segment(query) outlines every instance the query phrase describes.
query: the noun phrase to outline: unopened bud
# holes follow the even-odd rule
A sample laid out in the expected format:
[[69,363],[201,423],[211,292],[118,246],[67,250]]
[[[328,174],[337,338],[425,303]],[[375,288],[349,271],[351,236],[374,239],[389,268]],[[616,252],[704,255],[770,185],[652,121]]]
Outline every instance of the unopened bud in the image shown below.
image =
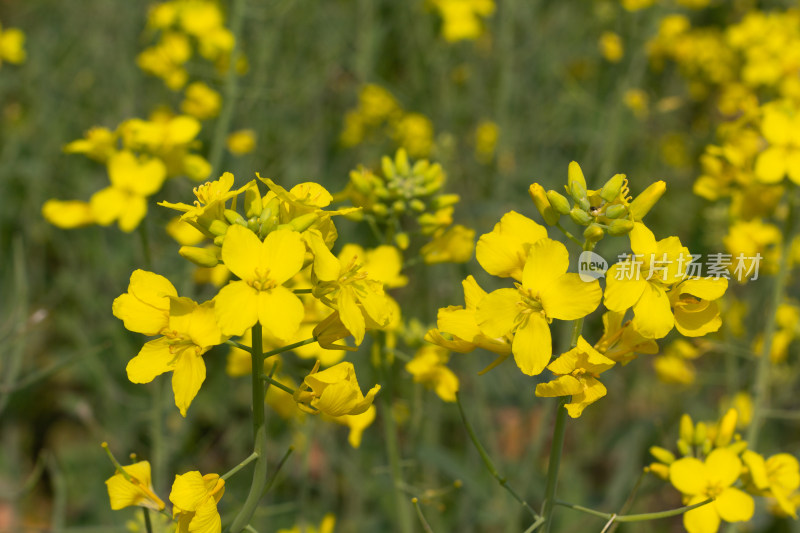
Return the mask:
[[424,202],[420,200],[415,198],[416,199],[412,199],[409,203],[409,207],[416,212],[424,212],[426,207]]
[[408,175],[410,171],[410,166],[408,156],[405,149],[399,148],[395,156],[395,167],[398,174],[403,175]]
[[381,166],[382,172],[384,176],[387,180],[394,177],[396,173],[394,164],[391,158],[387,156],[383,156],[381,160]]
[[559,213],[554,210],[549,200],[543,187],[539,183],[535,183],[529,186],[529,194],[537,209],[547,225],[555,225],[558,221],[560,217]]
[[598,242],[604,237],[605,233],[602,227],[595,223],[592,223],[584,230],[583,235],[586,240],[590,242]]
[[626,206],[622,204],[613,204],[606,207],[604,214],[607,218],[615,219],[626,214],[627,210]]
[[600,193],[600,197],[607,202],[613,202],[619,195],[626,178],[625,174],[616,174],[604,184]]
[[625,219],[618,219],[612,221],[608,227],[608,231],[609,235],[616,236],[625,235],[629,233],[634,228],[634,224],[631,220]]
[[664,181],[657,181],[649,186],[631,202],[629,209],[635,221],[641,221],[643,218],[651,209],[664,193],[666,189],[666,185]]
[[186,246],[182,246],[179,250],[179,255],[199,266],[210,268],[216,266],[219,262],[219,248],[205,248]]
[[224,212],[225,219],[231,224],[238,224],[247,227],[248,221],[243,218],[239,213],[235,211],[227,208]]
[[376,215],[380,216],[384,216],[388,213],[388,209],[386,205],[382,203],[376,203],[372,205],[372,210]]
[[571,192],[574,184],[579,184],[581,189],[585,192],[587,186],[585,178],[581,168],[577,162],[573,161],[569,163],[568,172],[568,188]]
[[432,208],[436,210],[451,206],[457,204],[460,200],[460,196],[457,194],[443,194],[434,198],[432,204]]
[[669,465],[673,463],[676,459],[673,453],[666,449],[661,447],[656,446],[652,446],[649,450],[652,456],[662,463]]
[[313,212],[299,216],[292,219],[288,224],[293,231],[302,232],[309,228],[312,224],[318,220],[317,214]]
[[694,426],[691,417],[687,414],[683,414],[680,420],[679,433],[680,438],[688,443],[693,442],[694,438]]
[[730,408],[720,421],[716,438],[714,444],[717,447],[723,447],[728,445],[732,439],[735,431],[738,418],[738,413],[736,409]]
[[550,204],[556,211],[562,215],[568,215],[571,208],[567,199],[567,198],[556,191],[550,190],[545,193]]
[[395,235],[395,242],[400,250],[405,250],[409,248],[410,242],[410,238],[408,234],[404,232],[400,232]]
[[210,224],[208,228],[209,232],[216,236],[222,236],[226,234],[229,227],[229,225],[221,220],[215,218]]
[[665,481],[669,479],[669,468],[667,465],[660,463],[653,463],[647,467],[646,466],[646,470],[660,478]]
[[572,220],[577,224],[586,226],[593,222],[593,217],[590,216],[586,211],[582,210],[579,206],[575,206],[570,210],[569,215]]
[[698,422],[695,427],[694,437],[693,444],[698,445],[702,445],[707,438],[708,432],[707,425],[703,422]]
[[688,456],[692,455],[691,452],[691,447],[689,443],[682,439],[677,440],[677,446],[679,453],[683,456]]
[[741,454],[745,450],[746,450],[748,445],[746,441],[742,440],[738,440],[727,446],[727,449],[737,454]]

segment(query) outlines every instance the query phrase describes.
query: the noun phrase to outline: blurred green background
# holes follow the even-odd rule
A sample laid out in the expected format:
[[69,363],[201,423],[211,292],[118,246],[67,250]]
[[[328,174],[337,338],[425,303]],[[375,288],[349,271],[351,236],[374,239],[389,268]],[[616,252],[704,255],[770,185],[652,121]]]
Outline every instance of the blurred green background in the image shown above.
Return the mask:
[[[600,185],[614,173],[627,173],[634,195],[659,178],[668,182],[668,193],[647,220],[658,236],[678,235],[693,252],[719,251],[719,230],[701,216],[702,201],[690,193],[700,152],[714,136],[706,108],[687,99],[684,83],[673,69],[651,74],[643,44],[655,32],[662,7],[629,14],[613,1],[576,2],[500,0],[480,40],[447,44],[440,36],[441,19],[425,1],[367,0],[247,0],[241,44],[251,68],[241,79],[231,128],[252,128],[259,136],[256,151],[239,159],[226,154],[223,166],[243,185],[257,172],[287,186],[311,179],[337,192],[357,163],[376,168],[381,155],[395,151],[390,139],[378,139],[346,150],[339,141],[345,113],[356,105],[360,87],[373,82],[391,91],[405,109],[425,114],[434,123],[436,148],[431,158],[442,163],[448,175],[447,191],[462,195],[454,218],[484,234],[510,209],[539,220],[526,191],[532,182],[561,189],[569,161],[579,161],[591,185]],[[45,223],[40,207],[49,198],[85,199],[105,184],[105,168],[80,156],[63,154],[62,147],[96,124],[112,128],[129,117],[144,117],[159,104],[177,105],[179,98],[136,67],[135,57],[151,40],[144,27],[149,2],[104,0],[0,0],[0,23],[26,32],[27,63],[0,68],[0,531],[127,531],[125,522],[141,515],[133,510],[110,511],[104,481],[114,472],[99,444],[107,440],[121,461],[131,452],[150,458],[153,389],[162,388],[167,417],[164,437],[169,465],[157,488],[164,497],[174,474],[192,470],[224,472],[250,453],[249,380],[225,375],[225,348],[207,354],[208,379],[184,421],[174,408],[166,375],[147,386],[129,384],[123,369],[144,341],[111,316],[111,301],[126,289],[131,270],[145,267],[138,235],[95,226],[68,232]],[[700,362],[702,377],[690,388],[658,387],[647,356],[608,375],[609,396],[569,423],[558,495],[563,499],[604,510],[620,509],[645,464],[649,445],[673,446],[677,418],[687,409],[697,418],[715,418],[719,399],[727,392],[722,357],[713,353]],[[303,520],[315,525],[328,511],[337,514],[337,531],[392,531],[392,496],[379,419],[366,432],[360,450],[348,447],[345,428],[309,417],[302,425],[271,417],[271,460],[277,462],[292,442],[299,443],[252,523],[259,532],[273,532]],[[404,472],[411,498],[463,481],[463,486],[423,500],[423,510],[434,531],[520,532],[529,527],[528,518],[482,466],[454,407],[414,383],[398,364],[396,402],[409,416],[400,429]],[[479,377],[491,354],[453,355],[450,366],[460,378],[465,407],[498,468],[535,508],[542,499],[555,402],[533,397],[534,384],[510,363]],[[460,279],[473,272],[486,289],[495,288],[474,262],[413,269],[410,286],[395,292],[407,314],[432,324],[437,308],[462,302]],[[179,292],[200,299],[214,295],[209,288],[193,287],[189,269],[163,228],[173,213],[152,204],[145,225],[150,236],[155,271],[173,280]],[[662,483],[647,477],[633,510],[643,512],[680,506],[679,494]],[[626,90],[642,88],[653,102],[677,95],[680,106],[639,119],[622,102]],[[500,132],[495,156],[488,164],[476,160],[473,130],[484,119],[496,122]],[[559,508],[557,531],[601,531],[603,521]],[[603,30],[621,35],[626,53],[619,63],[604,61],[597,43]],[[246,474],[232,478],[220,507],[223,515],[242,501],[250,482]],[[172,180],[153,200],[190,201],[192,183]],[[788,452],[798,452],[798,431],[777,423],[770,426]],[[624,531],[680,531],[679,519],[619,527]],[[353,356],[363,386],[373,382],[366,348]],[[355,223],[340,221],[341,243],[354,239],[372,245]],[[222,78],[200,64],[192,74],[219,88]],[[625,239],[599,247],[609,260],[627,247]],[[301,377],[308,362],[289,359],[287,371]],[[596,339],[601,333],[597,311],[586,334]],[[201,153],[207,153],[212,127],[203,127]],[[725,6],[701,14],[725,20]],[[771,531],[790,531],[782,521]],[[564,346],[565,330],[553,335]]]

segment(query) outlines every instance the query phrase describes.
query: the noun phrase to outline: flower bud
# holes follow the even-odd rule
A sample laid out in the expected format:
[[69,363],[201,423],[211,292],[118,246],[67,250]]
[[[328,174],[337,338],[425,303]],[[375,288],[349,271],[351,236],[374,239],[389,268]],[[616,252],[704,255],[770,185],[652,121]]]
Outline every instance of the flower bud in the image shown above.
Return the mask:
[[383,156],[381,160],[381,167],[384,177],[388,180],[392,178],[396,175],[395,167],[393,162],[391,158],[387,156]]
[[222,236],[226,234],[229,226],[230,225],[217,218],[210,223],[208,228],[209,232],[216,236]]
[[215,267],[219,262],[219,247],[209,248],[205,248],[186,246],[182,246],[179,250],[179,255],[199,266],[208,268]]
[[247,227],[248,221],[243,218],[239,213],[235,211],[227,208],[224,212],[225,219],[231,224],[239,224],[243,226]]
[[720,421],[714,445],[717,447],[723,447],[728,445],[732,440],[736,427],[738,417],[738,413],[736,409],[730,408]]
[[653,463],[645,469],[665,481],[669,479],[669,468],[667,465],[660,463]]
[[587,187],[586,181],[582,170],[577,162],[573,161],[569,163],[568,172],[568,190],[572,191],[574,184],[579,184],[581,189],[585,192]]
[[550,204],[556,211],[562,215],[567,215],[571,209],[567,198],[562,195],[556,191],[550,190],[545,193]]
[[460,200],[460,196],[457,194],[443,194],[434,198],[432,204],[432,208],[436,210],[451,206],[457,204]]
[[691,417],[687,414],[683,414],[680,420],[679,433],[680,439],[688,443],[693,442],[694,438],[694,426]]
[[406,203],[401,200],[396,200],[392,205],[392,210],[396,213],[401,214],[405,212],[406,208]]
[[737,440],[737,441],[727,446],[728,450],[732,451],[738,455],[745,451],[748,445],[747,441],[741,440]]
[[569,215],[572,220],[577,224],[586,226],[593,222],[593,217],[590,216],[586,211],[582,210],[579,206],[575,206],[570,210]]
[[607,202],[613,202],[619,195],[626,178],[625,174],[616,174],[604,184],[600,193],[600,197]]
[[682,439],[677,440],[677,446],[679,453],[683,456],[688,456],[692,455],[691,451],[691,447],[689,443]]
[[397,245],[401,250],[405,250],[409,248],[410,242],[410,238],[408,234],[404,232],[401,232],[396,234],[394,238]]
[[388,209],[386,205],[382,203],[376,203],[372,205],[372,210],[376,215],[381,216],[386,216],[388,212]]
[[613,204],[606,207],[604,214],[607,218],[615,219],[626,214],[627,210],[626,206],[622,204]]
[[411,209],[417,212],[424,212],[426,207],[424,202],[420,200],[415,198],[410,201],[408,205],[412,208]]
[[397,171],[400,175],[408,175],[410,171],[410,166],[408,156],[405,149],[401,148],[396,152],[395,159],[395,167]]
[[584,230],[583,235],[586,240],[590,242],[598,242],[604,237],[605,233],[602,227],[595,223],[592,223]]
[[349,173],[350,182],[358,192],[364,195],[369,195],[371,192],[371,183],[367,176],[369,171],[365,170],[354,170]]
[[713,447],[712,441],[707,438],[703,441],[702,446],[702,452],[704,455],[708,455],[711,451]]
[[703,422],[698,422],[695,427],[694,437],[693,444],[697,445],[701,445],[707,440],[708,430],[707,425]]
[[309,228],[312,224],[318,220],[318,215],[314,212],[310,212],[312,213],[307,213],[291,220],[288,225],[291,229],[298,232],[302,232]]
[[609,235],[616,236],[625,235],[629,233],[633,228],[635,223],[630,220],[626,219],[618,219],[612,221],[607,230]]
[[529,186],[529,194],[537,209],[547,224],[552,226],[559,222],[560,215],[553,208],[547,197],[545,191],[541,185],[537,183],[535,183]]
[[656,446],[652,446],[649,450],[652,456],[665,465],[669,465],[673,463],[676,459],[673,453],[666,449],[661,447]]
[[666,185],[664,181],[657,181],[649,186],[631,202],[629,209],[635,221],[641,221],[664,193],[666,189]]

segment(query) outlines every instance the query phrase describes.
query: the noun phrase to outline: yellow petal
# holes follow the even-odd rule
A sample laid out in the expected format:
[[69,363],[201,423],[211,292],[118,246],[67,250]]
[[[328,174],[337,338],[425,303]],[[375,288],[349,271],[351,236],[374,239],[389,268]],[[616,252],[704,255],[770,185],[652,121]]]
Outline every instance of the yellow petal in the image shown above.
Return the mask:
[[161,338],[147,342],[140,351],[127,365],[126,370],[129,380],[134,383],[149,383],[157,376],[172,370],[174,355],[170,350],[170,346],[165,338]]
[[[647,285],[647,281],[643,279],[640,273],[630,271],[631,266],[621,267],[619,263],[612,266],[609,270],[606,277],[606,287],[604,295],[604,304],[609,310],[622,313],[632,306],[639,300]],[[632,274],[632,278],[628,280],[628,274]]]
[[688,279],[682,282],[679,286],[680,294],[688,294],[704,300],[715,300],[722,297],[727,289],[728,285],[728,280],[724,278],[701,278],[699,279]]
[[361,393],[357,385],[347,381],[342,381],[328,385],[324,390],[315,404],[314,404],[317,409],[330,416],[340,416],[350,414],[361,398]]
[[633,308],[634,312],[633,327],[643,336],[647,338],[664,338],[674,326],[674,317],[671,310],[669,299],[661,286],[654,283],[647,283],[645,288],[640,298]]
[[711,505],[715,506],[721,518],[727,522],[749,521],[752,517],[754,512],[754,502],[753,497],[738,489],[729,487],[722,491],[717,498]]
[[751,450],[746,450],[742,455],[742,461],[747,467],[753,483],[759,490],[766,490],[769,486],[769,482],[767,474],[766,462],[761,455]]
[[582,386],[576,377],[569,375],[562,375],[552,381],[545,383],[541,383],[536,386],[535,395],[539,397],[555,397],[566,396],[580,393],[582,390]]
[[482,299],[486,296],[487,292],[481,288],[473,276],[469,275],[462,283],[462,285],[464,292],[466,309],[475,310]]
[[169,296],[178,296],[174,286],[164,277],[153,273],[141,270],[135,270],[131,275],[128,292],[115,299],[112,305],[112,314],[124,322],[126,329],[150,336],[158,335],[164,327],[168,327]]
[[91,197],[89,202],[92,215],[98,224],[106,226],[118,219],[128,206],[128,194],[120,190],[113,187],[107,187],[94,193]]
[[786,162],[787,170],[790,179],[796,184],[800,184],[800,150],[796,148],[790,150],[787,156]]
[[145,161],[141,161],[129,151],[120,151],[111,156],[108,162],[108,171],[110,181],[114,187],[124,190],[139,196],[150,196],[160,189],[166,177],[167,170],[161,159],[155,158]]
[[568,273],[550,281],[541,289],[540,296],[543,309],[548,317],[563,320],[574,320],[586,316],[597,308],[602,297],[602,291],[599,283],[596,279],[589,282],[582,281],[579,275],[574,273]]
[[480,335],[481,331],[476,322],[476,312],[467,310],[454,306],[449,307],[439,309],[437,319],[437,325],[440,330],[467,341],[471,341],[476,337]]
[[698,459],[691,457],[687,457],[678,460],[670,465],[670,481],[675,488],[685,495],[696,495],[704,493],[707,485],[707,476],[706,465]]
[[540,374],[548,364],[552,355],[552,343],[550,329],[546,320],[539,314],[531,314],[525,322],[517,328],[512,344],[512,351],[515,361],[522,372],[527,375],[534,376]]
[[197,508],[208,496],[206,486],[203,477],[199,471],[191,471],[181,475],[176,475],[169,497],[169,500],[182,511],[187,511],[194,512]]
[[584,409],[606,395],[607,391],[605,387],[600,381],[593,377],[589,377],[580,379],[582,386],[582,392],[572,395],[572,401],[564,406],[571,418],[576,418],[580,417]]
[[189,525],[189,531],[192,533],[221,533],[221,518],[217,508],[217,503],[214,498],[209,497],[197,506],[194,516]]
[[52,199],[45,202],[42,208],[42,214],[47,221],[56,226],[63,229],[71,229],[92,224],[96,221],[91,209],[89,203],[81,201],[61,201]]
[[242,280],[249,281],[255,279],[257,267],[264,266],[259,263],[262,243],[256,234],[241,225],[233,224],[228,229],[224,237],[221,252],[221,258],[227,268]]
[[352,290],[350,287],[344,287],[340,293],[337,301],[340,318],[343,324],[354,337],[356,345],[360,345],[364,338],[366,325],[364,317],[359,308]]
[[298,330],[305,313],[302,301],[290,290],[282,286],[278,286],[273,289],[266,291],[261,291],[258,296],[258,315],[259,321],[266,330],[279,339],[292,339]]
[[716,448],[707,457],[705,463],[708,481],[717,484],[723,487],[728,487],[734,483],[740,476],[742,469],[742,463],[738,456],[732,451],[727,448]]
[[483,298],[477,308],[476,317],[479,328],[489,337],[500,337],[510,332],[516,325],[516,321],[519,310],[520,296],[518,290],[505,288],[491,292]]
[[[720,518],[714,502],[712,502],[692,510],[685,513],[683,520],[684,526],[689,533],[717,533],[720,525]],[[703,502],[708,498],[704,495],[699,495],[690,499],[688,503],[691,505]]]
[[545,228],[534,221],[516,212],[512,211],[502,217],[501,221],[496,224],[492,232],[481,236],[476,247],[476,257],[481,266],[490,274],[502,277],[513,277],[519,280],[528,254],[528,250],[531,244],[547,236],[547,232]]
[[676,307],[674,312],[675,328],[683,335],[689,337],[696,337],[703,336],[712,332],[718,331],[722,324],[719,308],[717,302],[710,302],[708,306],[701,310],[694,312],[688,312],[684,309]]
[[523,286],[536,292],[543,291],[562,275],[566,273],[569,265],[569,257],[567,249],[562,243],[548,238],[543,238],[531,245],[524,267],[522,280]]
[[147,215],[147,202],[144,197],[135,195],[129,195],[124,209],[119,215],[118,225],[121,230],[125,232],[130,232],[136,229],[141,221]]
[[652,253],[657,253],[657,244],[653,233],[641,222],[636,222],[633,229],[629,232],[629,237],[631,244],[631,248],[634,254],[648,256]]
[[182,350],[174,365],[172,381],[172,386],[176,405],[179,409],[182,416],[186,417],[186,411],[197,394],[206,376],[206,368],[202,356],[194,346]]
[[287,281],[300,271],[303,265],[305,252],[305,247],[301,234],[290,230],[277,230],[268,234],[261,247],[261,258],[258,265],[269,270],[269,279],[280,285]]
[[313,268],[314,274],[319,280],[326,281],[331,281],[335,280],[339,277],[341,268],[340,262],[331,252],[328,248],[321,234],[316,230],[311,229],[303,233],[303,237],[314,255],[314,264]]
[[755,174],[759,181],[763,183],[777,183],[782,180],[787,171],[787,156],[786,151],[783,147],[773,146],[768,148],[758,155],[755,165]]
[[240,336],[258,321],[258,291],[243,281],[233,281],[223,287],[214,299],[214,309],[221,333],[228,336]]

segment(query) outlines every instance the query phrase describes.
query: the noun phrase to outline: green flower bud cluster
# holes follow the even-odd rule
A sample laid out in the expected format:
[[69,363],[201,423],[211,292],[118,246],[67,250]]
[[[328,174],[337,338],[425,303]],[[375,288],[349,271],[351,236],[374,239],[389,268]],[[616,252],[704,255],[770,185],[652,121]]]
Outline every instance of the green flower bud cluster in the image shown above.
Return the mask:
[[[431,235],[452,223],[453,206],[461,200],[458,194],[440,194],[446,178],[441,165],[424,160],[411,163],[405,150],[401,148],[396,153],[394,158],[387,156],[382,157],[380,174],[361,167],[350,172],[350,182],[346,192],[355,206],[362,207],[362,211],[353,214],[350,218],[360,218],[367,214],[373,216],[378,223],[394,227],[404,227],[404,224],[398,224],[399,219],[408,216],[416,219],[423,234]],[[403,249],[408,247],[409,236],[405,233],[399,233],[395,235],[396,244]]]
[[586,227],[583,235],[588,241],[597,242],[606,235],[619,236],[628,234],[633,228],[635,221],[640,221],[666,190],[663,180],[653,184],[634,200],[631,200],[627,179],[624,174],[616,174],[605,183],[600,190],[588,190],[583,172],[578,164],[574,161],[569,164],[566,196],[554,190],[546,190],[536,182],[530,186],[529,193],[538,210],[548,225],[558,225],[561,216],[568,216],[575,224]]

